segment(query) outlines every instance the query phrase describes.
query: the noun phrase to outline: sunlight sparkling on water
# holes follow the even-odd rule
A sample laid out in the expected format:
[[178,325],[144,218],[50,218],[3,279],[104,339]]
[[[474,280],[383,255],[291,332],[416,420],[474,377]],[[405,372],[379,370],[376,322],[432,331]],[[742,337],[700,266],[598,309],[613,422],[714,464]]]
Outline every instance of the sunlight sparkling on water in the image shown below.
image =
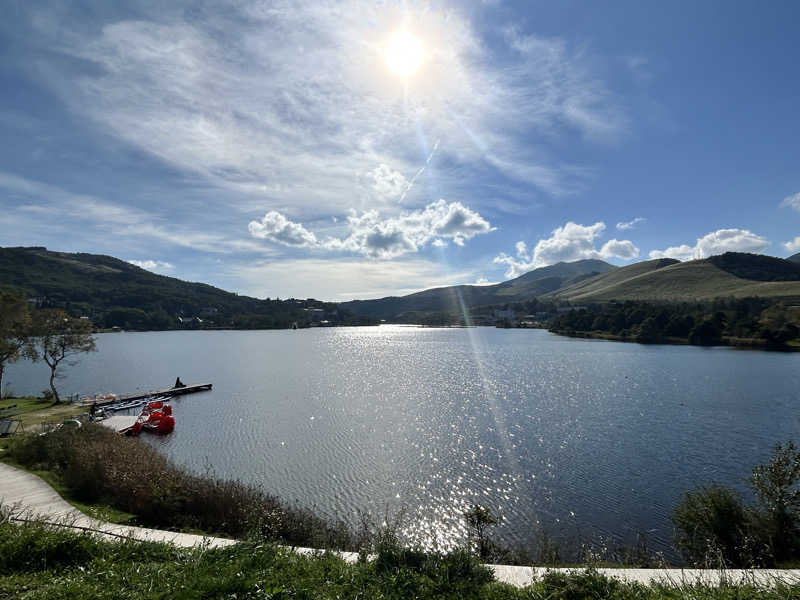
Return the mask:
[[[713,480],[741,487],[751,466],[765,459],[775,441],[791,438],[800,426],[796,392],[800,385],[797,355],[701,348],[635,345],[560,338],[543,331],[376,327],[256,332],[173,332],[99,335],[99,351],[70,372],[63,385],[67,392],[128,391],[171,384],[178,374],[186,382],[213,381],[215,390],[173,401],[178,428],[168,438],[146,438],[179,462],[201,471],[258,483],[287,500],[357,525],[359,511],[368,511],[376,523],[405,514],[400,530],[407,538],[428,547],[450,548],[465,539],[462,512],[477,502],[488,506],[502,519],[496,534],[502,542],[533,550],[542,530],[567,540],[629,541],[644,531],[653,550],[668,550],[672,533],[668,515],[681,490]],[[37,381],[36,367],[15,364],[6,377],[21,392],[20,381]]]

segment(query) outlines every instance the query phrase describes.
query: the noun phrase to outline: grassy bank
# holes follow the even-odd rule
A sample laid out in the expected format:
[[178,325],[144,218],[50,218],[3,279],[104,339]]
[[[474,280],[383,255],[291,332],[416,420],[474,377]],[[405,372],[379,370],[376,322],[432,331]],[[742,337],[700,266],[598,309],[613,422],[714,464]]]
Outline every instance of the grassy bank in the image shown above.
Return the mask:
[[33,397],[21,397],[19,398],[3,398],[0,402],[0,418],[9,418],[20,420],[26,431],[37,431],[41,423],[57,422],[87,412],[86,407],[68,403],[54,404],[53,400]]
[[491,571],[482,566],[472,554],[462,551],[446,554],[422,554],[403,550],[388,538],[378,543],[376,560],[348,564],[331,554],[309,557],[300,556],[266,543],[246,543],[222,549],[180,549],[157,543],[100,541],[87,534],[53,529],[37,524],[13,525],[0,521],[0,597],[26,598],[30,600],[134,598],[147,600],[169,598],[358,599],[369,598],[396,599],[405,598],[432,599],[575,600],[609,598],[620,600],[654,600],[688,598],[703,600],[787,599],[800,597],[800,585],[779,584],[770,589],[747,585],[714,587],[700,586],[645,586],[620,582],[589,571],[566,575],[551,573],[521,589],[494,581]]
[[150,446],[134,438],[127,438],[99,425],[89,424],[79,429],[64,428],[44,436],[29,435],[13,438],[4,454],[4,460],[41,475],[65,497],[85,512],[98,516],[97,511],[106,509],[111,512],[111,520],[125,521],[135,514],[137,524],[164,529],[205,533],[240,538],[263,538],[290,545],[301,545],[322,548],[359,549],[359,537],[342,523],[329,522],[305,508],[287,505],[257,486],[210,476],[199,476],[177,466]]
[[[357,528],[323,519],[306,507],[288,505],[259,487],[208,476],[199,476],[176,466],[152,447],[134,438],[127,438],[99,425],[89,424],[79,429],[65,428],[44,436],[28,435],[14,439],[0,458],[6,462],[40,476],[66,500],[85,514],[111,522],[193,533],[202,533],[239,539],[266,539],[283,544],[341,550],[360,551],[389,529],[399,531],[408,523],[403,514],[385,517],[386,525],[378,525],[366,514]],[[485,562],[522,565],[561,566],[584,565],[589,558],[595,566],[653,567],[665,565],[663,558],[650,553],[642,543],[634,547],[596,548],[571,539],[568,543],[560,542],[543,531],[537,538],[537,547],[530,552],[494,544],[489,530],[497,522],[488,510],[484,517],[467,523],[473,537],[471,542]]]

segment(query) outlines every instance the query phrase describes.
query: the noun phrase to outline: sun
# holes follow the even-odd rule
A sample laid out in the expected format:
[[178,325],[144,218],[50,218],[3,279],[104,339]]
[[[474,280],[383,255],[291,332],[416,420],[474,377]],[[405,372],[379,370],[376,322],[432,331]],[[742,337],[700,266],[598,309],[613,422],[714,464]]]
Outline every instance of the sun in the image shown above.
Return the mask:
[[420,40],[403,29],[393,35],[388,44],[385,57],[387,65],[391,71],[400,76],[408,78],[419,70],[422,64],[424,56],[424,49]]

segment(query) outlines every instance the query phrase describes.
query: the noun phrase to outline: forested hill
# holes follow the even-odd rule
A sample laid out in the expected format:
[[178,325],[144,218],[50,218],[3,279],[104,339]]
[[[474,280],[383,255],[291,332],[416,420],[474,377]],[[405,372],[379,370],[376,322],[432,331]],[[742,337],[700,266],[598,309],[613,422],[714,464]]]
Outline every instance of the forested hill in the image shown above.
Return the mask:
[[0,287],[24,294],[38,307],[54,307],[66,309],[72,316],[88,316],[97,327],[132,329],[157,329],[222,327],[245,328],[286,328],[297,322],[300,327],[324,320],[336,324],[360,322],[348,311],[339,309],[335,304],[309,300],[261,300],[225,291],[206,284],[189,282],[153,273],[113,257],[95,254],[54,252],[42,247],[0,248]]
[[792,262],[799,263],[800,263],[800,253],[797,253],[787,258],[787,260]]

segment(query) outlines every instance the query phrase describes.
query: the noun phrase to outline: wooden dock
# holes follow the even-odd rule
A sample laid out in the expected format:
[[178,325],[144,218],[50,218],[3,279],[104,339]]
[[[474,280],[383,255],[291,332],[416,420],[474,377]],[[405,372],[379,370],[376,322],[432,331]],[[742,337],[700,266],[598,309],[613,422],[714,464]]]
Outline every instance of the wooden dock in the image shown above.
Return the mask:
[[139,417],[135,415],[132,416],[120,415],[118,416],[112,416],[97,422],[99,424],[112,429],[118,433],[122,433],[133,427]]
[[212,389],[212,383],[207,383],[203,384],[193,384],[165,389],[159,390],[153,390],[137,393],[119,396],[115,398],[95,401],[88,401],[87,405],[95,404],[96,406],[100,407],[116,403],[123,403],[147,398],[153,396],[170,397],[184,395],[204,391],[208,391]]

